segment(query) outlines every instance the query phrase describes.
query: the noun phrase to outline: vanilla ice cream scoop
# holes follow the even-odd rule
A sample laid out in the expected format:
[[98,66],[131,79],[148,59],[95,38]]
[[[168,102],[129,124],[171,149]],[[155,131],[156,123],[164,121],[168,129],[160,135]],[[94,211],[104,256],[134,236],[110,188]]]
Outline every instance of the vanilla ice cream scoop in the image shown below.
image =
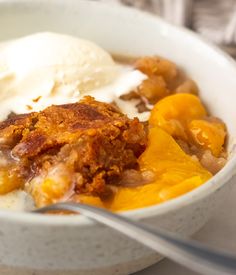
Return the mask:
[[[9,112],[14,104],[14,108],[11,111],[18,113],[23,113],[31,109],[35,109],[34,103],[41,99],[45,101],[41,103],[41,108],[45,107],[51,104],[61,104],[69,101],[73,102],[78,95],[99,88],[112,82],[117,77],[117,67],[109,54],[98,46],[91,42],[66,35],[51,33],[38,33],[5,43],[0,48],[0,99],[4,104],[5,113]],[[2,117],[4,112],[0,112]]]
[[111,55],[92,42],[66,35],[45,32],[47,33],[39,33],[10,41],[0,42],[0,121],[6,119],[11,112],[18,114],[27,113],[34,111],[40,111],[53,104],[57,105],[71,103],[79,101],[85,95],[90,95],[101,101],[108,102],[116,102],[120,109],[130,117],[136,116],[145,121],[147,114],[140,114],[135,106],[136,102],[125,102],[120,99],[120,95],[130,92],[140,85],[146,78],[148,77],[131,66],[115,63],[112,58]]

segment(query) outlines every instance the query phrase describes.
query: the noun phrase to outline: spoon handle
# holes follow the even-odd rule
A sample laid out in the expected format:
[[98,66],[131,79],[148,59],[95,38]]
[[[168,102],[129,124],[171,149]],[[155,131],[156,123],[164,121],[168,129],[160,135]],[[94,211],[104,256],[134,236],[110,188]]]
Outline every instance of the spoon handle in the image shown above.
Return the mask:
[[83,204],[75,203],[59,203],[35,210],[32,212],[43,213],[52,210],[67,210],[75,212],[78,212],[87,217],[93,219],[114,229],[145,245],[177,263],[202,274],[211,275],[236,275],[236,256],[215,250],[197,242],[192,240],[182,238],[171,233],[158,229],[151,229],[138,222],[129,219],[123,216],[115,214],[107,210]]

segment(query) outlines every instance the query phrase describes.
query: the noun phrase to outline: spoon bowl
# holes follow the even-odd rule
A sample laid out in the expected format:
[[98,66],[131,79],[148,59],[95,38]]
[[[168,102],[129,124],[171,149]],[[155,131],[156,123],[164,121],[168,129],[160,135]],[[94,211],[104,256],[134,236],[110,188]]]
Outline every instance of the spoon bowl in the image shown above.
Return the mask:
[[168,258],[194,271],[207,275],[234,275],[236,272],[236,255],[232,255],[210,248],[190,239],[182,238],[175,234],[162,230],[156,228],[155,230],[149,228],[140,223],[136,222],[103,209],[88,205],[76,203],[59,203],[36,209],[32,212],[37,213],[46,213],[52,211],[70,211],[75,213],[79,213],[98,222],[106,225],[117,231],[118,231],[140,243],[150,248]]

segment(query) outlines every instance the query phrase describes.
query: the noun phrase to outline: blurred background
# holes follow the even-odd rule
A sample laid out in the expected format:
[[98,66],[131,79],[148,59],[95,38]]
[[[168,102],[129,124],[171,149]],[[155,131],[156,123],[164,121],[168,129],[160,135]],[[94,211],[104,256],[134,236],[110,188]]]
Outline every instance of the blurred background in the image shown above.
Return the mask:
[[217,44],[231,55],[236,58],[236,0],[93,0],[98,1],[106,2],[113,5],[125,5],[130,6],[156,14],[173,24],[190,28],[198,33],[205,38]]

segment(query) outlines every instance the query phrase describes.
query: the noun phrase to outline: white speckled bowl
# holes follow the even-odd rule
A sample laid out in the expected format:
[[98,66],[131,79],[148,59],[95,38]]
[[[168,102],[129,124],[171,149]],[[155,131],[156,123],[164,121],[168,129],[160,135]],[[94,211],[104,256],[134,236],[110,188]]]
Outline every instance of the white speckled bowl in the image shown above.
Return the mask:
[[[236,84],[236,67],[234,61],[218,49],[204,42],[192,33],[169,25],[158,18],[130,9],[118,7],[112,7],[94,2],[72,0],[68,1],[58,0],[0,0],[0,39],[3,40],[35,32],[48,30],[80,36],[94,41],[109,51],[129,55],[145,55],[157,54],[168,58],[183,67],[194,80],[200,85],[201,95],[211,112],[224,120],[229,128],[231,146],[236,135],[236,110],[235,106]],[[83,217],[37,216],[27,213],[12,213],[0,210],[0,275],[13,274],[45,274],[68,274],[84,275],[89,274],[128,274],[141,269],[157,261],[160,257],[148,249],[108,228],[88,220]],[[210,217],[219,204],[223,202],[230,189],[230,181],[235,173],[236,159],[233,155],[226,166],[211,180],[199,188],[183,196],[163,204],[125,213],[124,215],[141,221],[154,227],[158,226],[186,235],[191,235],[202,227]]]

